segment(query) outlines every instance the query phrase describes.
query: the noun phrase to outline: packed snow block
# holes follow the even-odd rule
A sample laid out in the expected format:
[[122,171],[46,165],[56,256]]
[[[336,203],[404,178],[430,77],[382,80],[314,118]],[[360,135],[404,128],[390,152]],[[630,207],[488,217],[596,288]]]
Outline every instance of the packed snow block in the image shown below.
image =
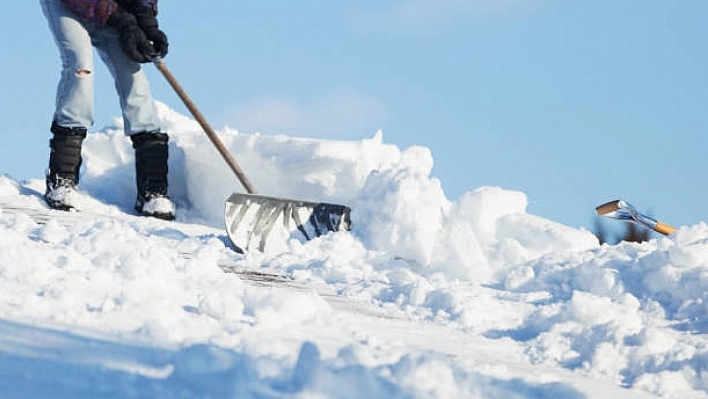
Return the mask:
[[517,247],[519,252],[515,257],[521,261],[555,251],[581,251],[598,246],[597,240],[589,231],[571,228],[544,218],[526,213],[527,199],[525,193],[496,187],[481,187],[471,192],[464,194],[460,200],[453,205],[450,218],[467,222],[474,232],[479,242],[483,247],[490,246],[504,245],[505,241],[514,240],[518,245],[505,244],[509,248]]
[[520,259],[530,260],[551,253],[566,252],[579,252],[599,247],[599,241],[590,231],[572,228],[534,215],[523,214],[501,216],[496,224],[496,238],[499,243],[508,240],[513,240],[519,243],[524,252],[523,256],[519,255]]
[[453,214],[446,216],[442,231],[438,236],[432,261],[433,269],[440,271],[452,277],[467,281],[487,282],[492,278],[493,273],[483,249],[479,242],[472,226]]
[[493,277],[494,271],[489,261],[488,248],[497,242],[496,235],[496,225],[499,218],[505,215],[525,212],[526,204],[526,197],[523,193],[504,189],[497,187],[482,187],[463,194],[459,200],[451,204],[450,208],[445,217],[442,233],[439,240],[436,262],[439,268],[461,279],[484,282],[488,281]]
[[458,201],[451,204],[449,211],[445,215],[442,231],[439,237],[435,259],[436,269],[443,270],[448,274],[464,280],[487,282],[493,280],[496,271],[494,266],[495,260],[494,249],[499,241],[497,235],[497,225],[500,219],[507,215],[524,214],[527,202],[526,197],[523,193],[504,189],[497,187],[482,187],[464,194]]
[[383,251],[425,267],[430,265],[438,242],[438,237],[441,232],[445,213],[450,204],[445,197],[439,180],[429,177],[433,163],[430,151],[423,147],[411,147],[403,152],[399,161],[392,168],[371,173],[358,202],[353,206],[352,219],[361,223],[353,222],[353,230],[371,248]]
[[505,215],[516,214],[525,214],[528,200],[523,192],[508,190],[498,187],[485,186],[464,194],[455,204],[451,213],[457,220],[463,220],[469,223],[481,245],[488,245],[497,241],[496,231],[498,219]]
[[533,273],[510,273],[516,266],[550,253],[561,251],[583,251],[598,246],[597,239],[588,231],[575,229],[526,213],[527,199],[525,193],[496,187],[482,187],[464,194],[458,201],[453,203],[445,219],[441,244],[447,251],[441,257],[446,258],[443,262],[456,265],[455,269],[447,270],[459,276],[479,281],[488,281],[496,277],[513,280],[506,283],[518,286],[528,278],[532,278]]
[[671,247],[669,253],[671,264],[676,267],[684,270],[696,268],[708,269],[708,226],[704,222],[697,225],[679,230],[673,237],[676,245]]

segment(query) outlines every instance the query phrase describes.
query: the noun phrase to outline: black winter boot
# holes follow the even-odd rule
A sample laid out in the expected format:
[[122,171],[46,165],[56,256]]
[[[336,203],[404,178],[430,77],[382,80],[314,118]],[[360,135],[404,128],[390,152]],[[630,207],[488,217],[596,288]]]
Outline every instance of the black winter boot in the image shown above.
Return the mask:
[[137,194],[135,209],[142,214],[168,220],[174,220],[175,205],[167,195],[168,183],[167,177],[168,173],[168,135],[164,133],[156,133],[145,132],[130,135],[135,151]]
[[81,152],[82,143],[86,136],[87,132],[85,128],[66,128],[60,126],[53,122],[50,130],[54,135],[50,142],[50,152],[49,167],[46,173],[46,184],[45,199],[50,208],[65,210],[75,209],[79,206],[80,196],[76,189],[79,179],[79,172],[82,161]]

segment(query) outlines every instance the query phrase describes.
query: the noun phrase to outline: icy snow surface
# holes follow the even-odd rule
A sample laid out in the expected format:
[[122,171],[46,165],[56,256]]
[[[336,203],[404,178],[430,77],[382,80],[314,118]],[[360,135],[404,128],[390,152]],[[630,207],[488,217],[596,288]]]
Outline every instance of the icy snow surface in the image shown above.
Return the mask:
[[[447,198],[431,172],[433,157],[425,147],[400,149],[383,141],[382,134],[357,142],[311,140],[283,136],[247,135],[226,127],[218,132],[262,194],[351,205],[353,231],[331,234],[306,243],[290,242],[286,251],[240,255],[230,249],[222,226],[223,200],[240,186],[195,122],[161,105],[160,114],[171,136],[170,190],[178,206],[175,223],[133,216],[133,152],[119,125],[88,135],[80,187],[87,195],[84,212],[45,222],[8,209],[10,204],[41,208],[42,179],[18,182],[6,175],[0,181],[0,265],[0,390],[2,397],[287,398],[708,398],[707,298],[708,278],[708,225],[700,223],[649,243],[600,246],[592,234],[526,213],[526,195],[496,187],[477,187],[456,200]],[[258,272],[277,281],[259,281]]]

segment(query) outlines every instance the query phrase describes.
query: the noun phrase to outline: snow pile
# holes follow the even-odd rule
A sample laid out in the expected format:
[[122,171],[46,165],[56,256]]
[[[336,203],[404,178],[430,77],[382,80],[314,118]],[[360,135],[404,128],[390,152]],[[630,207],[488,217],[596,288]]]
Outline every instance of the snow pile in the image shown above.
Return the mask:
[[[242,188],[195,122],[160,105],[163,123],[171,134],[170,192],[178,204],[177,223],[130,216],[134,195],[132,147],[119,126],[90,134],[86,141],[81,186],[90,196],[85,213],[43,224],[6,206],[10,203],[41,207],[42,180],[20,182],[0,176],[0,381],[8,395],[39,397],[48,392],[74,397],[372,397],[498,398],[519,397],[708,397],[708,343],[705,339],[708,283],[708,227],[702,223],[649,243],[600,246],[593,235],[526,213],[526,195],[492,186],[475,189],[455,200],[447,199],[438,180],[431,177],[433,156],[422,146],[402,150],[383,142],[382,133],[356,143],[241,134],[227,127],[218,132],[262,194],[343,203],[352,207],[353,230],[305,242],[289,241],[287,251],[238,255],[229,248],[221,225],[225,197]],[[252,281],[255,272],[285,276],[277,283]]]
[[[589,232],[576,230],[525,213],[527,202],[525,194],[494,187],[485,187],[472,191],[455,203],[447,199],[438,180],[430,177],[434,161],[428,149],[416,146],[401,151],[396,147],[382,142],[382,133],[378,131],[372,139],[355,142],[328,141],[275,136],[243,135],[228,127],[219,134],[261,194],[278,197],[346,204],[352,207],[353,233],[366,247],[408,261],[432,272],[440,271],[469,280],[490,281],[494,270],[504,269],[504,264],[537,258],[545,253],[561,251],[579,251],[597,246],[597,239]],[[170,191],[175,200],[190,212],[181,219],[205,221],[215,227],[222,227],[224,201],[231,193],[244,191],[197,123],[161,105],[162,123],[171,134]],[[132,149],[120,128],[89,136],[84,154],[87,167],[83,177],[83,187],[95,197],[106,198],[108,202],[129,204],[132,200]]]

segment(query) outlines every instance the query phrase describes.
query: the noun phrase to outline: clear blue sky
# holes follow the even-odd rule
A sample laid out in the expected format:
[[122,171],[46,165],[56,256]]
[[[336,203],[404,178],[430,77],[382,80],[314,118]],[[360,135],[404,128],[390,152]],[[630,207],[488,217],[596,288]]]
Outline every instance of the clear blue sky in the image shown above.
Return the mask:
[[[705,156],[708,149],[708,1],[467,0],[243,1],[197,2],[161,0],[160,23],[172,41],[166,63],[215,127],[229,125],[244,132],[352,140],[368,138],[382,128],[385,141],[399,146],[422,145],[431,148],[435,162],[434,176],[440,178],[450,200],[485,184],[524,191],[529,198],[529,212],[572,226],[592,228],[594,206],[609,199],[623,198],[671,224],[680,225],[708,221],[708,163]],[[0,171],[19,179],[42,177],[47,161],[47,141],[59,68],[58,54],[37,1],[20,1],[5,5],[0,29],[2,106],[0,110]],[[111,80],[98,60],[95,130],[109,124],[119,111]],[[188,113],[158,74],[148,65],[155,97],[182,112]]]

